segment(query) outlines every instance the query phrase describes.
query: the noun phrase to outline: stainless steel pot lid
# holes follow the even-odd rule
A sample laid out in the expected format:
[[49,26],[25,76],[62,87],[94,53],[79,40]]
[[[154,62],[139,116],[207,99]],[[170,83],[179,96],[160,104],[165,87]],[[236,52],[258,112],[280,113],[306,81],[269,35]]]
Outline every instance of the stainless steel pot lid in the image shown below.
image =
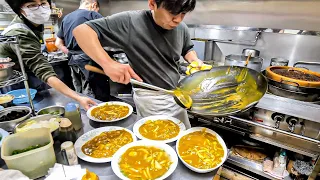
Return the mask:
[[[245,62],[247,58],[247,56],[239,55],[229,55],[224,59],[231,61],[236,61]],[[249,64],[262,64],[263,60],[263,58],[257,57],[251,57],[249,61]]]
[[260,53],[261,52],[255,49],[244,49],[243,48],[242,55],[246,56],[250,56],[248,55],[251,54],[251,57],[259,57]]

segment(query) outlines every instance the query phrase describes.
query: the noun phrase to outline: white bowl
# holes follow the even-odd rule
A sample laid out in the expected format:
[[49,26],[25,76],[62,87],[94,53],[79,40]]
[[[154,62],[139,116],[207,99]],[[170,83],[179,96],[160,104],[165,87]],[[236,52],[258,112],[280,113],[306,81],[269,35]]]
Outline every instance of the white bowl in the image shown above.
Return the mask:
[[[170,143],[176,141],[182,134],[186,129],[186,128],[183,122],[173,117],[168,116],[164,115],[155,115],[157,116],[152,116],[146,117],[140,120],[134,124],[133,129],[134,134],[140,139],[143,140],[156,141],[154,142]],[[177,136],[170,139],[164,140],[152,140],[147,138],[140,134],[139,129],[147,120],[170,120],[179,126],[180,130],[179,134]]]
[[[203,127],[196,127],[189,129],[183,132],[183,135],[177,140],[176,145],[176,151],[180,159],[186,167],[190,168],[189,169],[198,173],[207,173],[213,171],[218,168],[226,161],[228,153],[226,145],[223,139],[214,131],[210,129]],[[199,131],[203,131],[201,130],[206,129],[205,133],[206,132],[212,134],[216,136],[224,151],[224,155],[221,162],[216,166],[216,167],[208,169],[202,169],[196,168],[190,165],[182,159],[179,153],[179,150],[178,150],[180,139],[184,136],[191,133]]]
[[95,137],[99,135],[103,132],[106,132],[118,130],[124,130],[130,133],[133,139],[133,142],[137,140],[135,134],[134,136],[133,132],[125,128],[114,126],[108,126],[106,127],[98,128],[90,131],[84,134],[80,137],[79,137],[75,143],[74,148],[75,146],[75,151],[78,157],[83,160],[88,162],[97,163],[103,163],[110,162],[112,159],[112,157],[106,158],[95,158],[88,156],[87,155],[83,153],[81,149],[84,144],[89,141]]
[[170,166],[169,170],[163,175],[155,180],[162,180],[170,176],[175,170],[178,164],[178,159],[177,155],[175,151],[172,147],[168,145],[163,143],[159,143],[152,141],[144,140],[140,140],[142,141],[136,141],[126,145],[120,148],[115,154],[111,163],[112,169],[113,171],[120,179],[125,180],[130,180],[130,179],[123,175],[121,172],[119,165],[120,160],[122,155],[130,148],[136,146],[150,146],[158,148],[163,150],[168,154],[170,158],[173,163]]
[[[87,117],[94,121],[99,122],[114,122],[122,120],[128,117],[132,114],[133,110],[133,107],[132,106],[128,104],[123,102],[113,101],[111,102],[107,102],[101,103],[96,106],[91,107],[87,112]],[[91,111],[97,107],[102,106],[106,105],[104,104],[113,105],[119,105],[126,106],[130,109],[129,110],[128,114],[124,117],[112,120],[101,120],[96,118],[92,116],[91,115]]]

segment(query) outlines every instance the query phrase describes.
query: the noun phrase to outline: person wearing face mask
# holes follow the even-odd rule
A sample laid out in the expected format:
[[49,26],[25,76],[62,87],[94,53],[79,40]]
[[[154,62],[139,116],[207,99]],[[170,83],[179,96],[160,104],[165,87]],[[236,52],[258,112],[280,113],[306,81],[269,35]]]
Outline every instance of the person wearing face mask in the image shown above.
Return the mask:
[[[186,14],[194,9],[196,4],[196,0],[148,0],[150,10],[132,11],[124,12],[112,15],[108,17],[91,21],[77,27],[73,33],[81,49],[101,66],[106,74],[114,81],[119,83],[128,84],[132,78],[167,89],[176,89],[180,76],[178,69],[178,62],[181,56],[190,63],[196,61],[200,67],[203,63],[198,58],[194,50],[186,24],[182,22]],[[152,115],[167,115],[175,117],[183,121],[187,128],[190,128],[190,123],[186,111],[176,104],[173,97],[164,93],[135,86],[133,87],[134,94],[133,98],[135,103],[138,115],[144,117]],[[120,64],[112,60],[108,54],[104,52],[102,46],[108,46],[122,49],[126,54],[129,60],[129,65]]]
[[[105,99],[101,99],[99,95],[96,90],[94,85],[92,89],[93,81],[89,82],[89,72],[83,67],[90,62],[90,58],[85,54],[81,50],[72,34],[73,29],[79,25],[85,22],[104,17],[98,13],[99,9],[99,4],[98,0],[81,0],[79,9],[76,10],[65,16],[61,24],[61,26],[56,39],[56,46],[62,51],[68,55],[69,59],[69,64],[71,71],[71,75],[73,80],[73,84],[76,91],[90,96],[94,96],[97,99],[101,100],[106,101]],[[106,91],[104,94],[108,94]]]
[[[90,106],[90,105],[97,104],[89,98],[79,95],[63,83],[57,76],[52,67],[48,62],[41,52],[41,45],[44,28],[43,24],[49,20],[51,12],[51,0],[5,0],[8,4],[17,15],[11,23],[2,33],[3,36],[17,36],[19,39],[19,47],[21,54],[24,65],[25,63],[26,71],[32,73],[41,80],[61,93],[72,98],[77,101],[87,110]],[[17,54],[16,50],[13,45],[9,44],[0,44],[0,57],[9,57],[14,60],[17,60]],[[32,83],[29,78],[29,84],[33,84]],[[33,87],[30,85],[31,89]]]

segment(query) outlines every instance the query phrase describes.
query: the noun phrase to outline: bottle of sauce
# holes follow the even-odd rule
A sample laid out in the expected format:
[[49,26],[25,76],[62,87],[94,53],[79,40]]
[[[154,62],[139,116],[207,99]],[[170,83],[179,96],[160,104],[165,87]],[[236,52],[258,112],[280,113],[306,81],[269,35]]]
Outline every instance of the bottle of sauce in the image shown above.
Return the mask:
[[73,142],[69,141],[67,141],[61,144],[61,150],[65,150],[66,152],[68,163],[70,166],[75,165],[79,164],[78,163],[78,159],[76,154],[75,151],[74,147]]
[[75,103],[68,103],[65,107],[65,118],[68,118],[72,123],[75,130],[77,131],[82,128],[82,122],[80,114],[80,111],[78,107]]
[[58,138],[61,143],[68,141],[72,141],[73,143],[75,142],[77,138],[76,133],[73,126],[72,122],[69,119],[65,118],[61,118],[59,129],[59,134]]
[[283,177],[284,173],[286,169],[287,162],[287,158],[286,151],[281,149],[280,153],[277,153],[275,159],[274,158],[274,163],[273,174],[278,176]]

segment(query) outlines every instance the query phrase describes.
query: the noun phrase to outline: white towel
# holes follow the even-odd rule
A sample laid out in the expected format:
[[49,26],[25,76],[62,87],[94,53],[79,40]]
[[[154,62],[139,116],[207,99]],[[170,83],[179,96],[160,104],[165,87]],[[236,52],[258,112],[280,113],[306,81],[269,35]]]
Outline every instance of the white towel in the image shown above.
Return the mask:
[[19,171],[17,170],[3,170],[1,171],[0,172],[0,180],[30,180],[29,178]]

